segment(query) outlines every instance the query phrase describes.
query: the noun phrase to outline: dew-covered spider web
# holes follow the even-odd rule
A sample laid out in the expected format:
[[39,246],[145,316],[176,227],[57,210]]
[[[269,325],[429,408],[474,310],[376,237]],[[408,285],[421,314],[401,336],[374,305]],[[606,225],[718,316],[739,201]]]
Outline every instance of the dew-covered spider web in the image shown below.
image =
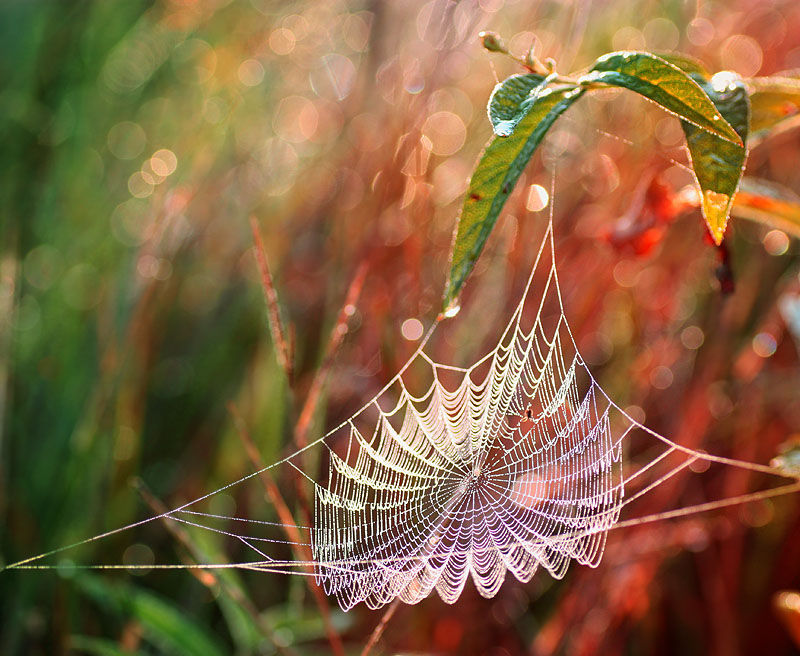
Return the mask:
[[[470,575],[482,596],[493,597],[508,572],[527,582],[541,566],[560,579],[572,560],[595,566],[602,556],[607,530],[618,520],[625,494],[621,444],[631,425],[621,425],[606,397],[591,379],[573,343],[563,311],[549,311],[561,306],[552,250],[552,232],[549,228],[524,296],[494,349],[472,366],[462,369],[438,365],[421,350],[416,357],[431,370],[432,383],[422,394],[414,395],[397,377],[389,404],[386,393],[342,427],[342,448],[330,448],[328,484],[316,487],[315,520],[312,542],[318,577],[344,608],[363,601],[375,608],[397,598],[413,604],[428,596],[434,588],[446,602],[456,601]],[[539,267],[546,271],[539,294],[530,294]],[[443,370],[455,375],[457,383],[450,387],[441,380]]]
[[[445,602],[456,602],[470,577],[481,596],[494,597],[509,573],[524,583],[542,569],[561,579],[572,561],[594,567],[600,563],[610,529],[798,491],[800,482],[649,516],[620,517],[638,499],[699,460],[791,478],[787,473],[764,465],[723,458],[686,448],[647,428],[611,400],[592,375],[580,353],[567,320],[556,267],[551,206],[550,218],[519,302],[493,348],[468,368],[441,364],[428,353],[435,324],[406,363],[374,398],[323,437],[276,463],[180,507],[81,542],[86,544],[158,519],[195,530],[207,531],[244,548],[250,557],[232,563],[199,562],[200,568],[229,567],[313,576],[344,610],[361,603],[376,609],[397,599],[415,604],[436,591]],[[204,503],[219,493],[254,480],[257,475],[290,467],[313,494],[307,526],[230,516],[204,510]],[[38,563],[62,549],[9,566],[13,568],[54,567]],[[319,476],[306,464],[313,453]]]

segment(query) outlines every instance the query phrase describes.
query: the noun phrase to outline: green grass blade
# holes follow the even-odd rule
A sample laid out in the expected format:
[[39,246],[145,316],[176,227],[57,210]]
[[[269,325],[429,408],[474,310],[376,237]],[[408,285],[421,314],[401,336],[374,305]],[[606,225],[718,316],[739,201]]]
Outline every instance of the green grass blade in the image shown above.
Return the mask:
[[69,653],[75,656],[82,654],[90,656],[135,656],[141,653],[138,650],[134,652],[123,648],[116,642],[110,640],[91,637],[91,636],[74,635],[70,637],[69,649]]
[[82,575],[74,579],[79,587],[99,605],[126,619],[135,619],[141,622],[144,638],[164,653],[186,656],[222,656],[223,650],[204,629],[186,618],[179,608],[169,603],[157,595],[133,585],[109,581],[99,576],[91,575]]

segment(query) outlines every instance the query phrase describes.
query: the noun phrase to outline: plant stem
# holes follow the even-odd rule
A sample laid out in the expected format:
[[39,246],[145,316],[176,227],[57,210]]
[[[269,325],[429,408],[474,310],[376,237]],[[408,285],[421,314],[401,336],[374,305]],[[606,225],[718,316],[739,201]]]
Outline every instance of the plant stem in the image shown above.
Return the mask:
[[373,631],[370,637],[361,653],[361,656],[368,656],[371,650],[379,641],[386,627],[399,606],[400,602],[399,597],[396,597],[388,607]]
[[[210,589],[215,583],[238,605],[248,614],[253,622],[272,643],[278,652],[291,656],[295,654],[293,650],[275,641],[273,634],[273,628],[268,622],[265,617],[260,614],[250,598],[240,589],[234,586],[211,570],[202,569],[203,576],[195,576],[201,583]],[[170,516],[164,517],[166,528],[190,552],[196,564],[202,564],[202,550],[192,539],[187,531],[173,522],[168,521]],[[143,500],[157,516],[164,515],[170,511],[165,504],[153,494],[141,479],[136,479],[135,484],[137,490]]]
[[[265,470],[265,465],[240,413],[234,403],[230,401],[227,405],[246,452],[254,467],[260,472],[259,476],[267,496],[276,509],[285,533],[292,544],[292,548],[298,558],[303,561],[309,562],[313,559],[309,547],[301,546],[302,538],[289,508],[280,492],[278,487],[269,472]],[[304,577],[321,615],[332,654],[339,656],[344,656],[345,653],[341,639],[333,626],[330,615],[330,611],[326,598],[322,590],[313,578],[309,577]],[[307,566],[305,571],[314,572],[311,567]]]

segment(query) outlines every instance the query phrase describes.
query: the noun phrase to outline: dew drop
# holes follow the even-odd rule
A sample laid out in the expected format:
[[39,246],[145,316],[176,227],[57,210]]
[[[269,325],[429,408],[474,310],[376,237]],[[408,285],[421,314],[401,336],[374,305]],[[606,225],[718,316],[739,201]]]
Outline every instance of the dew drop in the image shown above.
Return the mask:
[[454,303],[445,310],[443,314],[445,318],[451,318],[455,316],[459,313],[460,309],[460,305]]

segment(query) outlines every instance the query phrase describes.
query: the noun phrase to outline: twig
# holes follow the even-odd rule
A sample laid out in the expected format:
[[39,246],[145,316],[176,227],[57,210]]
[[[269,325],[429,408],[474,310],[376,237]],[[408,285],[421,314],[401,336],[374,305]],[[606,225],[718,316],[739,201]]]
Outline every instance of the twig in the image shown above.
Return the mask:
[[[367,271],[367,263],[363,260],[350,284],[330,337],[322,362],[314,377],[302,407],[294,432],[295,443],[301,448],[306,447],[309,428],[320,394],[336,353],[347,331],[347,322],[362,290]],[[251,217],[251,225],[254,237],[256,257],[260,269],[271,329],[279,359],[291,384],[292,380],[290,359],[292,336],[291,327],[287,338],[279,315],[277,294],[270,274],[262,241],[255,218]],[[299,532],[295,525],[293,516],[273,479],[267,471],[261,471],[260,479],[267,495],[274,505],[290,541],[294,543],[293,549],[303,561],[309,561],[313,558],[309,548],[302,546]],[[338,656],[344,656],[344,649],[340,637],[333,627],[327,602],[322,590],[310,576],[305,579],[321,613],[332,652]],[[264,463],[235,405],[230,401],[228,407],[248,456],[257,470],[264,470]],[[305,490],[297,479],[299,500],[309,519],[310,513]]]
[[279,363],[288,378],[291,382],[293,374],[291,341],[287,337],[286,331],[280,317],[279,302],[277,294],[269,267],[263,242],[255,216],[251,216],[250,221],[254,241],[255,255],[261,278],[262,286],[267,306],[268,322]]
[[[245,611],[256,625],[270,640],[279,652],[292,656],[296,652],[274,640],[273,629],[259,612],[251,600],[238,588],[232,585],[226,580],[210,570],[201,570],[206,576],[196,576],[199,582],[210,589],[215,583],[219,585],[229,597]],[[170,517],[166,515],[164,523],[167,529],[191,554],[197,564],[201,564],[202,558],[202,551],[194,542],[186,530],[172,522],[168,521]],[[156,515],[161,516],[169,512],[168,508],[150,491],[142,480],[137,478],[134,484],[141,497]]]
[[[299,531],[295,525],[295,520],[272,477],[268,471],[261,471],[259,476],[265,489],[267,495],[274,506],[290,540],[295,543],[301,543],[301,538]],[[232,417],[240,439],[252,464],[259,470],[265,469],[257,448],[236,405],[232,400],[227,403],[227,408]]]
[[[297,557],[302,561],[309,562],[313,558],[309,548],[302,544],[302,538],[290,510],[271,475],[265,470],[265,466],[258,450],[237,407],[233,402],[229,401],[227,406],[247,454],[255,468],[260,472],[259,477],[267,495],[277,512],[284,530]],[[333,626],[326,598],[322,590],[312,577],[304,577],[319,609],[332,653],[338,656],[345,656],[344,648],[340,637]],[[305,566],[306,571],[313,572],[311,566]]]
[[391,603],[374,629],[361,654],[361,656],[368,656],[371,650],[379,641],[386,627],[399,606],[400,602],[400,598],[395,598]]
[[720,290],[723,295],[731,295],[735,290],[735,284],[734,275],[731,262],[730,252],[728,246],[729,242],[719,243],[717,247],[720,263],[716,270],[716,276],[720,284]]
[[295,430],[295,442],[299,448],[304,448],[308,443],[307,436],[311,421],[318,402],[318,398],[328,374],[335,355],[347,331],[347,322],[352,313],[352,309],[361,293],[368,267],[366,261],[362,261],[349,287],[343,304],[331,333],[323,360],[313,379],[301,411]]

